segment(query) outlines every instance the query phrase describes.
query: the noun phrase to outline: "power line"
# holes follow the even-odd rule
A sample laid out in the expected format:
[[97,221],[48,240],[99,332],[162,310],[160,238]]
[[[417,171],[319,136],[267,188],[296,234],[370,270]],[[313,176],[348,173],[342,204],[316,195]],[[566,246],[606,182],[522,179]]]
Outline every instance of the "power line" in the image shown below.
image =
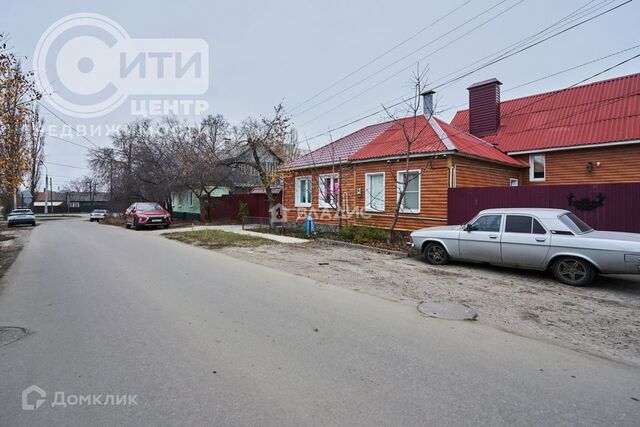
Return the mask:
[[[569,27],[559,31],[551,35],[513,52],[508,55],[497,59],[478,67],[473,70],[446,82],[439,86],[455,81],[459,80],[491,65],[518,54],[564,33],[613,11],[633,1],[634,0],[628,0],[623,3],[613,7],[605,11],[581,21]],[[309,140],[315,139],[328,134],[334,131],[342,129],[383,112],[385,109],[380,109],[372,113],[360,117],[348,122],[312,136],[307,139]],[[387,106],[387,108],[392,108],[400,105],[405,102],[405,98],[397,103]]]
[[75,142],[50,134],[46,134],[46,136],[58,140],[77,146],[83,148],[87,150],[91,150],[91,148]]
[[74,132],[80,136],[96,148],[100,147],[84,135],[79,132],[78,130],[63,119],[53,111],[47,107],[42,103],[40,101],[36,101],[36,102],[55,117],[63,123],[71,128]]
[[[503,0],[469,19],[450,30],[431,40],[417,49],[372,73],[332,95],[320,101],[298,113],[297,117],[319,106],[366,81],[416,53],[459,29],[506,2],[508,0]],[[454,42],[460,39],[494,19],[510,10],[524,1],[525,0],[519,0],[517,3],[502,11],[490,19],[475,27],[452,41]],[[445,45],[439,49],[442,49],[449,45]],[[433,54],[434,52],[429,53]]]
[[[573,112],[569,115],[563,116],[557,119],[548,121],[540,125],[531,127],[524,130],[508,133],[510,135],[528,132],[538,129],[546,129],[544,126],[561,121],[567,118],[578,116],[585,113],[625,98],[639,96],[640,90],[638,92],[615,97],[604,100],[599,100],[588,104],[593,106],[578,112]],[[618,63],[577,82],[568,87],[549,93],[544,99],[563,93],[565,90],[570,89],[622,65],[640,57],[640,53]],[[499,149],[496,145],[499,145],[495,139],[493,144],[478,137],[477,141],[470,146],[489,145]],[[504,118],[512,116],[514,112],[530,106],[541,101],[537,98],[518,109],[502,116]],[[467,131],[460,129],[459,132],[447,136],[451,138],[461,134],[468,134]],[[585,124],[596,123],[609,119],[603,119],[580,123],[579,124]],[[640,116],[639,114],[627,117]],[[503,136],[508,134],[504,132]]]
[[73,165],[71,165],[60,163],[49,161],[45,161],[45,163],[52,165],[54,165],[64,167],[72,168],[76,169],[89,170],[89,168]]
[[358,68],[339,79],[307,99],[293,107],[290,111],[292,112],[331,89],[355,74],[387,55],[396,49],[410,41],[425,31],[459,10],[472,1],[468,0],[466,1],[430,23],[411,36],[398,43]]
[[[509,92],[519,88],[524,87],[543,80],[563,74],[567,72],[576,70],[585,66],[593,64],[629,51],[634,50],[640,47],[640,44],[617,51],[607,55],[582,63],[578,65],[563,69],[529,81],[518,84],[518,85],[509,87],[501,91],[503,93]],[[463,103],[457,104],[438,111],[438,113],[441,113],[459,108],[467,105],[468,101]]]
[[[543,34],[549,30],[560,25],[565,21],[574,22],[582,17],[600,9],[613,0],[606,0],[580,13],[579,12],[594,1],[592,0],[549,26],[508,46],[482,58],[454,72],[445,75],[434,81],[440,81],[444,79],[468,68],[487,58],[500,54],[503,56],[515,47],[521,46],[525,43]],[[364,94],[369,92],[373,89],[423,60],[424,60],[437,51],[433,51],[421,58],[416,62],[398,71],[384,79],[342,102],[334,107],[306,122],[301,126],[304,126],[334,111],[349,102]],[[395,99],[403,99],[408,95],[404,95]],[[404,101],[392,105],[394,106],[402,104]],[[444,45],[441,49],[448,45]]]

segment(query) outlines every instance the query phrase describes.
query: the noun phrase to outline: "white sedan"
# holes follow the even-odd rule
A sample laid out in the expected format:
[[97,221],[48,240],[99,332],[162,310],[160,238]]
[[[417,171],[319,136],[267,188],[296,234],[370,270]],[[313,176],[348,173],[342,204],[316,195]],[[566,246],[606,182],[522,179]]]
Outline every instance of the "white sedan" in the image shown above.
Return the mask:
[[103,209],[96,209],[91,212],[91,213],[89,218],[91,222],[95,221],[99,222],[101,219],[105,219],[108,215],[108,211]]
[[451,226],[424,228],[411,233],[410,243],[412,247],[424,253],[425,259],[429,264],[444,265],[451,260],[484,263],[544,271],[550,269],[557,280],[563,283],[576,286],[585,286],[591,283],[597,274],[640,274],[640,234],[617,232],[595,231],[572,212],[560,209],[528,209],[490,209],[482,211],[468,223],[460,226]]

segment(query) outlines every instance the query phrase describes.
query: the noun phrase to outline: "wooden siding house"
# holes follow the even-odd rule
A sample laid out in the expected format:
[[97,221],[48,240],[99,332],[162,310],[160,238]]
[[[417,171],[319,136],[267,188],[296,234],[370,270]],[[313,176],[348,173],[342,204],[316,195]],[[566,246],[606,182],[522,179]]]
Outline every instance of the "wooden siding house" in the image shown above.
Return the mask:
[[[337,224],[337,200],[342,200],[343,224],[367,225],[387,228],[392,221],[398,195],[398,185],[406,176],[406,129],[419,130],[419,136],[412,145],[410,156],[410,184],[396,229],[406,230],[447,224],[448,189],[458,187],[496,187],[582,183],[640,182],[640,74],[638,74],[558,91],[500,102],[500,81],[492,79],[469,86],[469,110],[459,111],[450,125],[427,112],[422,116],[368,126],[301,157],[283,168],[283,203],[287,221],[303,220],[310,212],[319,223]],[[426,98],[424,105],[433,105]],[[431,91],[423,96],[434,96]]]
[[579,86],[500,102],[500,82],[493,79],[469,87],[470,109],[459,111],[450,122],[455,126],[494,144],[502,151],[530,166],[524,170],[520,180],[522,185],[544,185],[640,182],[640,92],[640,73]]

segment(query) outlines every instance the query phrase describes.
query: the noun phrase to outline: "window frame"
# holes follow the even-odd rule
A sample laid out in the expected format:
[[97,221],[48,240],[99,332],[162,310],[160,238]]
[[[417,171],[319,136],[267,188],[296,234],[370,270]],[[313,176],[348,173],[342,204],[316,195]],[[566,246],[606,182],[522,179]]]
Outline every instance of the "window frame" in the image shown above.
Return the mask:
[[[506,221],[506,215],[501,213],[487,213],[474,218],[470,223],[471,229],[468,231],[472,232],[476,232],[497,233],[502,233],[505,227]],[[500,217],[500,223],[499,227],[497,231],[489,230],[491,231],[483,230],[473,230],[473,226],[476,222],[482,218],[491,216],[496,216]]]
[[[318,208],[337,208],[337,198],[340,194],[333,194],[333,190],[335,187],[335,181],[337,178],[339,183],[339,173],[329,173],[325,174],[320,174],[318,177],[319,188],[318,189]],[[332,193],[334,200],[331,202],[326,202],[324,195],[322,193],[324,186],[324,178],[331,178],[331,187]],[[333,201],[334,205],[331,205]],[[338,184],[341,185],[341,183]]]
[[[504,233],[523,235],[528,235],[537,236],[544,235],[548,234],[548,231],[541,221],[536,217],[531,215],[523,214],[517,213],[519,214],[505,214],[505,218],[503,232]],[[530,219],[531,224],[528,232],[508,231],[507,229],[509,217],[525,217]],[[535,223],[539,224],[544,233],[538,233],[534,232],[534,227]]]
[[[295,189],[294,194],[294,203],[295,207],[306,208],[311,207],[312,201],[312,178],[309,174],[305,176],[299,176],[295,177],[294,185]],[[300,202],[301,188],[301,183],[302,179],[308,181],[308,185],[309,187],[308,191],[309,197],[309,202]]]
[[[396,203],[397,203],[400,197],[401,189],[400,185],[403,185],[404,181],[400,181],[400,176],[408,172],[409,174],[414,173],[418,173],[418,205],[417,209],[408,209],[401,205],[399,212],[402,213],[420,213],[421,209],[421,177],[422,173],[420,169],[413,169],[409,170],[401,170],[397,171],[396,178],[397,187],[396,190],[396,196],[397,194]],[[406,192],[405,190],[405,201],[406,199]]]
[[[386,172],[372,172],[370,173],[365,173],[365,212],[385,212],[386,206]],[[378,175],[382,175],[382,195],[381,200],[382,206],[382,210],[375,209],[370,206],[371,197],[368,191],[368,183],[369,177]]]
[[[532,182],[544,182],[546,179],[546,157],[545,153],[536,153],[534,154],[530,154],[529,159],[529,180]],[[543,173],[544,177],[540,178],[534,178],[534,169],[535,165],[534,158],[537,157],[542,157]]]
[[[511,177],[510,179],[509,177],[509,186],[512,187],[518,187],[519,185],[519,180],[520,179]],[[515,186],[514,184],[515,182]]]

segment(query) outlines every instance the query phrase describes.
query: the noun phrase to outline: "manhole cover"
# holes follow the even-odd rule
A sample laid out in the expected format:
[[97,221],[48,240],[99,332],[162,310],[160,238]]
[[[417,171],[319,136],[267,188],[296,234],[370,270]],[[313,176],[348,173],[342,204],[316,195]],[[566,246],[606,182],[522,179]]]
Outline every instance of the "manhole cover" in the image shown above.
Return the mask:
[[443,319],[452,320],[475,320],[477,317],[477,313],[474,309],[463,304],[448,302],[421,302],[417,307],[419,312],[427,316]]
[[4,327],[0,326],[0,346],[6,345],[16,341],[22,338],[28,334],[28,330],[25,328],[9,326]]

